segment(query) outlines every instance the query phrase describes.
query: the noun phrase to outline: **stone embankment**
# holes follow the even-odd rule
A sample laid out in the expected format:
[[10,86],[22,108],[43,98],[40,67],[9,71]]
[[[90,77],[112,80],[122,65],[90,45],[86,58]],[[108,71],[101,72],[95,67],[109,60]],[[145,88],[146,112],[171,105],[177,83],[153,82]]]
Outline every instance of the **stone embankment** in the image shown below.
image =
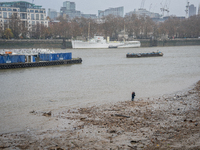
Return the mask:
[[[49,39],[45,40],[41,39],[36,40],[32,39],[13,40],[6,40],[0,39],[0,49],[11,49],[18,48],[16,49],[25,48],[55,48],[53,49],[60,48],[72,48],[72,45],[70,40],[68,41],[61,39]],[[156,46],[160,47],[167,46],[187,46],[196,45],[200,45],[200,39],[195,38],[193,39],[184,39],[166,40],[156,40],[142,39],[138,39],[141,43],[141,47],[149,47]]]
[[185,39],[177,39],[161,40],[149,40],[143,39],[145,40],[140,40],[141,42],[141,47],[149,47],[156,46],[160,47],[169,46],[187,46],[196,45],[200,45],[200,39],[194,38],[189,38]]
[[70,48],[72,47],[71,42],[72,41],[65,41],[64,43],[62,39],[45,39],[47,40],[41,39],[30,39],[14,40],[6,40],[0,39],[0,49],[13,49],[30,48],[54,48],[52,49],[59,48]]
[[53,150],[74,149],[116,149],[120,150],[129,149],[133,149],[137,150],[144,149],[152,150],[159,149],[170,149],[193,150],[200,149],[200,84],[200,80],[193,88],[188,91],[160,97],[156,98],[138,99],[134,101],[126,101],[113,104],[108,104],[100,106],[96,106],[85,108],[64,109],[58,113],[53,111],[47,112],[37,112],[36,110],[29,112],[33,115],[40,117],[47,117],[54,120],[57,128],[53,129],[48,129],[41,131],[28,130],[24,132],[9,133],[5,134],[0,134],[0,149],[49,149]]

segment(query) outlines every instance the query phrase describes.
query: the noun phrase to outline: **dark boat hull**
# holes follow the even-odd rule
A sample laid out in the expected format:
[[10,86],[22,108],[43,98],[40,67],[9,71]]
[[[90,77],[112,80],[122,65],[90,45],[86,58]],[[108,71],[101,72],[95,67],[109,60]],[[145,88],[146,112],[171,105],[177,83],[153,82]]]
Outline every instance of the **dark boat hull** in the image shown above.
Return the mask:
[[151,53],[134,53],[128,54],[130,53],[126,54],[127,59],[128,58],[132,58],[145,57],[152,57],[163,56],[163,53],[161,52],[153,52]]

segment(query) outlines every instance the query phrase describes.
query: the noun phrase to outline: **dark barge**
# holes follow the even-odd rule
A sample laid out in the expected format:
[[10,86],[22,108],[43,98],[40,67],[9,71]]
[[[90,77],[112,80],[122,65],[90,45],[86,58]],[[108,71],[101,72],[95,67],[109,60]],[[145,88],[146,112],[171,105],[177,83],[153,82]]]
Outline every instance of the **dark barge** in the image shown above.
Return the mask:
[[161,52],[153,52],[151,53],[130,53],[126,54],[127,59],[128,58],[132,58],[145,57],[150,57],[163,56],[163,53]]
[[45,61],[35,62],[19,63],[6,63],[0,64],[0,69],[9,69],[20,68],[35,67],[40,67],[47,66],[60,65],[73,64],[77,64],[82,63],[82,59],[80,58],[74,58],[69,60],[65,60],[49,61]]

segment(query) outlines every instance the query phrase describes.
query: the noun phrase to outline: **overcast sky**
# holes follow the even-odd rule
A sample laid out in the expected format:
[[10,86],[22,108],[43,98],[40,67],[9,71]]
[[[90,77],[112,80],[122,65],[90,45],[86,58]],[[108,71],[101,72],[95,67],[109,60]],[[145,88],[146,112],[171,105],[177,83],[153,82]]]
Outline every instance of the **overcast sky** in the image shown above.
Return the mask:
[[[167,4],[169,8],[169,15],[184,16],[185,16],[186,2],[187,0],[68,0],[76,3],[76,10],[78,10],[85,14],[97,14],[99,9],[100,10],[104,10],[113,7],[119,7],[124,6],[124,11],[125,15],[128,12],[132,11],[141,7],[141,5],[142,1],[145,1],[144,6],[144,8],[151,11],[151,12],[160,13],[161,15],[160,7],[161,9],[161,4],[163,5]],[[39,5],[43,6],[42,7],[47,9],[50,8],[57,10],[59,13],[60,7],[61,7],[63,6],[63,2],[67,0],[34,0],[34,4]],[[194,4],[198,12],[198,7],[200,3],[200,0],[188,0],[190,4]],[[15,0],[0,0],[0,2],[8,2],[13,1]],[[32,0],[25,0],[28,2],[32,3]]]

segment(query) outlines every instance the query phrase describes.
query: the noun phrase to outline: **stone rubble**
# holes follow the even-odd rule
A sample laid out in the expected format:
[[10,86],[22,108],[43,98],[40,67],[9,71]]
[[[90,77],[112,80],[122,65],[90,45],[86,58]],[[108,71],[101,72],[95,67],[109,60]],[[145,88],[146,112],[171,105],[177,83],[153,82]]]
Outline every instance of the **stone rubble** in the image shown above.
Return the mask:
[[[137,150],[144,149],[152,150],[157,149],[170,149],[193,150],[200,149],[200,80],[194,88],[186,92],[165,96],[158,98],[149,98],[141,100],[119,102],[112,105],[110,104],[85,108],[80,108],[69,110],[67,109],[58,113],[52,111],[46,112],[48,113],[34,111],[30,112],[34,115],[38,115],[38,117],[48,117],[53,118],[58,125],[56,129],[40,130],[33,130],[27,129],[27,131],[21,132],[0,134],[0,149],[42,149],[54,150],[75,149],[110,149],[114,150],[133,149]],[[63,120],[72,121],[67,125],[60,125]]]

